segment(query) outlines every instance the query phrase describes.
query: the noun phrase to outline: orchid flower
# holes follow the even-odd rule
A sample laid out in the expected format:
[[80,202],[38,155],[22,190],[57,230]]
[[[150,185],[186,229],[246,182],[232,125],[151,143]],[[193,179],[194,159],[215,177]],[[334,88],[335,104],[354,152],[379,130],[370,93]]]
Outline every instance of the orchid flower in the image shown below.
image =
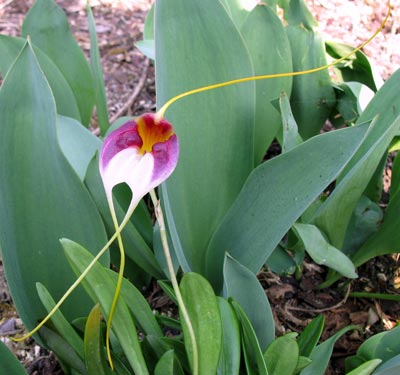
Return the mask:
[[[148,193],[152,192],[152,199],[156,202],[155,194],[152,190],[167,179],[175,168],[178,160],[179,150],[178,139],[171,125],[163,118],[158,118],[153,114],[147,113],[122,125],[107,136],[103,144],[100,155],[100,163],[99,168],[115,228],[120,250],[120,270],[115,292],[108,319],[106,337],[107,352],[111,367],[113,367],[109,345],[110,330],[113,317],[121,288],[125,263],[125,254],[120,233],[122,229],[126,224],[140,200]],[[115,211],[112,193],[114,187],[121,183],[126,183],[131,190],[132,194],[131,202],[123,221],[119,225]]]
[[129,186],[132,192],[132,206],[136,206],[141,198],[169,177],[175,168],[178,158],[179,150],[178,139],[171,125],[164,119],[156,121],[155,115],[147,113],[134,120],[129,121],[109,134],[105,140],[101,150],[100,159],[100,171],[108,201],[112,202],[112,190],[114,186],[124,182]]

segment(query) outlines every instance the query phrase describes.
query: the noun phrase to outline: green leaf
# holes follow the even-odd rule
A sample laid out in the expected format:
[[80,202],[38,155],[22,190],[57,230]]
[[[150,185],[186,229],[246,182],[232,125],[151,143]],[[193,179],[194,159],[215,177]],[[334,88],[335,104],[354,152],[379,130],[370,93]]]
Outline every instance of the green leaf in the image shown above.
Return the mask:
[[335,270],[347,278],[357,278],[357,274],[354,266],[350,259],[343,253],[328,243],[324,236],[316,225],[296,223],[293,227],[304,244],[306,251],[315,262],[320,265],[324,265]]
[[[366,152],[363,156],[359,155],[359,150],[350,162],[353,166],[349,170],[347,165],[345,173],[342,175],[334,190],[323,204],[319,208],[315,214],[312,223],[316,224],[327,236],[331,244],[338,248],[342,247],[346,232],[349,223],[353,212],[360,198],[387,148],[395,134],[398,132],[400,124],[400,118],[388,127],[383,126],[379,118],[371,124],[370,130],[361,148]],[[357,163],[353,163],[353,159],[359,156]],[[367,142],[369,145],[367,151],[364,146]]]
[[[359,82],[365,84],[372,90],[376,92],[377,88],[375,80],[374,73],[366,55],[360,51],[358,51],[340,64],[335,66],[335,71],[339,78],[346,82],[348,81]],[[331,42],[325,42],[326,50],[329,55],[334,58],[337,59],[344,57],[353,51],[354,47],[343,43]]]
[[[266,4],[261,3],[252,9],[246,18],[240,30],[251,56],[255,75],[260,75],[292,72],[292,59],[289,41],[286,34],[283,26],[277,14]],[[278,78],[256,81],[256,105],[255,130],[254,161],[256,165],[260,163],[270,144],[281,126],[282,121],[278,111],[274,107],[271,103],[271,101],[278,98],[283,90],[290,95],[292,84],[292,77],[286,77],[282,78]]]
[[[147,375],[149,374],[140,346],[135,325],[124,300],[120,295],[116,308],[112,324],[112,330],[116,336],[130,364],[137,375]],[[115,284],[109,276],[105,268],[97,261],[82,283],[84,287],[93,300],[100,303],[104,317],[108,319],[109,314],[115,290]],[[84,248],[75,242],[62,238],[61,243],[64,249],[64,252],[74,271],[79,276],[93,259],[93,256]]]
[[60,70],[71,87],[77,102],[83,124],[88,125],[92,114],[95,96],[95,89],[93,80],[89,66],[83,53],[73,36],[69,27],[66,16],[60,7],[52,0],[37,0],[28,13],[25,18],[22,27],[22,35],[26,37],[29,35],[33,43],[45,52]]
[[19,361],[2,341],[0,339],[0,357],[1,369],[5,374],[22,375],[27,375],[26,371]]
[[279,98],[279,105],[282,118],[283,127],[282,148],[282,152],[286,152],[294,148],[303,142],[298,130],[297,124],[293,116],[292,110],[291,110],[289,98],[285,92],[282,92]]
[[76,370],[78,374],[85,375],[89,375],[86,370],[85,365],[81,358],[77,354],[73,348],[68,344],[66,340],[45,326],[40,329],[40,334],[47,347],[51,348],[59,360],[63,365],[68,367],[71,371]]
[[382,360],[378,359],[374,359],[364,363],[355,369],[345,375],[368,375],[372,374],[374,370],[378,367]]
[[348,331],[353,330],[357,328],[357,326],[351,325],[343,328],[327,340],[317,346],[313,350],[310,355],[310,359],[312,360],[311,364],[301,371],[300,375],[324,375],[330,359],[333,349],[334,345],[339,338]]
[[[76,278],[62,254],[62,250],[58,240],[65,235],[80,241],[92,252],[98,251],[107,241],[104,227],[97,209],[88,192],[65,158],[59,146],[57,137],[55,104],[51,91],[28,42],[7,75],[0,90],[0,193],[0,242],[7,279],[18,311],[28,330],[32,329],[45,314],[45,310],[37,297],[35,282],[40,282],[47,287],[54,299],[58,300]],[[91,307],[91,303],[81,287],[64,304],[62,310],[68,321],[87,314]],[[108,256],[104,256],[103,263],[108,264]]]
[[262,164],[253,171],[232,207],[227,214],[211,241],[207,253],[207,277],[218,291],[222,286],[221,271],[226,250],[244,266],[250,269],[253,273],[257,273],[290,227],[338,174],[357,149],[366,133],[367,127],[365,125],[332,132],[317,136],[305,142],[294,149],[270,160]]
[[289,335],[285,335],[274,340],[268,347],[264,354],[264,357],[268,372],[269,375],[291,375],[295,374],[295,372],[299,358],[299,348],[297,343],[295,339]]
[[217,300],[221,316],[222,328],[222,338],[221,351],[217,373],[217,375],[239,375],[240,367],[241,351],[240,328],[238,320],[232,307],[228,301],[221,297],[217,297]]
[[[69,322],[64,317],[60,310],[58,310],[52,315],[51,321],[57,331],[65,340],[75,351],[81,359],[84,359],[84,346],[83,341],[76,331],[73,328]],[[56,304],[54,300],[48,291],[43,284],[37,282],[36,286],[39,297],[48,312],[52,310]]]
[[352,257],[353,264],[357,267],[368,261],[368,260],[381,255],[390,254],[400,251],[400,232],[398,229],[398,218],[400,214],[400,195],[398,193],[391,197],[391,198],[385,212],[384,220],[377,232],[373,235],[356,251]]
[[96,304],[91,311],[86,322],[84,339],[85,359],[86,367],[89,374],[104,375],[110,375],[112,372],[109,366],[106,362],[101,332],[101,314],[100,305]]
[[350,256],[359,249],[362,244],[372,235],[377,232],[380,224],[383,218],[383,214],[380,206],[366,197],[367,196],[362,195],[356,206],[346,231],[346,236],[341,250],[347,255]]
[[[58,114],[70,117],[80,121],[80,116],[77,103],[71,88],[59,69],[49,57],[39,48],[33,45],[32,47],[46,78],[48,81],[54,96]],[[0,35],[0,70],[2,73],[3,77],[5,77],[9,69],[23,47],[26,41],[26,40],[22,38],[12,37],[4,35]]]
[[155,370],[154,374],[157,375],[183,375],[183,371],[181,367],[174,354],[174,350],[170,350],[163,354],[163,355],[158,362],[155,368]]
[[235,311],[241,326],[242,338],[242,350],[246,365],[247,375],[268,375],[268,373],[264,358],[255,332],[249,319],[241,306],[235,301],[231,299],[231,303]]
[[[215,294],[211,286],[208,281],[198,274],[190,272],[185,274],[180,284],[181,293],[193,327],[197,345],[199,361],[199,374],[210,375],[216,374],[218,366],[222,340],[222,329],[221,318]],[[181,320],[184,334],[186,350],[190,361],[192,360],[192,349],[185,321]]]
[[380,365],[373,374],[374,375],[392,375],[397,374],[400,370],[400,355],[398,355]]
[[224,293],[226,298],[233,298],[239,304],[246,314],[253,327],[258,339],[262,352],[274,340],[275,334],[275,325],[271,307],[263,289],[258,280],[255,274],[227,254],[225,258],[223,271],[224,275]]
[[100,150],[101,146],[101,140],[75,120],[67,117],[57,116],[57,133],[58,139],[61,149],[68,161],[83,182],[88,168],[88,167],[96,152]]
[[323,330],[324,324],[325,319],[323,315],[319,315],[310,322],[301,333],[298,338],[297,341],[299,347],[299,351],[300,355],[305,357],[309,357],[317,344],[321,336]]
[[[162,190],[165,205],[171,206],[167,212],[167,220],[170,230],[175,226],[177,235],[171,235],[181,265],[185,271],[193,271],[204,273],[204,260],[206,248],[212,234],[219,225],[222,218],[236,197],[253,166],[255,86],[252,81],[238,85],[217,89],[185,98],[173,104],[167,112],[166,117],[174,126],[180,142],[180,158],[177,168],[165,184]],[[196,1],[178,0],[158,2],[155,10],[157,75],[156,79],[157,97],[157,108],[176,95],[202,86],[253,75],[253,71],[248,51],[238,30],[219,1],[211,0]],[[188,63],[188,51],[190,51],[190,63]]]
[[[328,70],[322,70],[311,74],[301,75],[293,77],[293,82],[291,98],[291,105],[294,116],[298,125],[301,136],[306,139],[318,134],[327,119],[332,108],[335,103],[335,95],[331,83]],[[302,71],[326,65],[327,63],[324,43],[321,37],[314,29],[316,22],[307,8],[304,0],[291,0],[289,9],[285,14],[285,18],[289,21],[286,30],[292,51],[293,71]]]
[[86,9],[88,17],[90,40],[90,65],[92,74],[94,79],[95,91],[95,102],[98,119],[98,122],[101,134],[104,135],[106,131],[110,125],[109,120],[109,116],[107,106],[107,99],[105,90],[105,86],[102,69],[98,44],[96,33],[96,27],[95,22],[91,8],[87,1]]

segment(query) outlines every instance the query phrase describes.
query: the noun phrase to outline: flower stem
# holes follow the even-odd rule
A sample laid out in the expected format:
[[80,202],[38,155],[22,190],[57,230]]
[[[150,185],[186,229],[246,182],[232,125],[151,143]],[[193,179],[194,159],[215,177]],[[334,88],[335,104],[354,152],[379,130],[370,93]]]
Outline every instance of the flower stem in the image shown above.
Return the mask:
[[160,202],[157,197],[154,189],[150,191],[150,195],[155,209],[155,213],[159,226],[161,239],[164,252],[171,281],[181,313],[188,330],[192,347],[192,367],[193,375],[199,375],[199,364],[198,351],[196,339],[192,323],[182,297],[176,277],[168,242],[167,238],[164,218]]
[[[110,345],[110,334],[112,322],[115,311],[120,293],[121,288],[123,280],[123,276],[125,267],[125,253],[121,233],[118,229],[119,229],[118,220],[116,214],[112,196],[109,196],[108,202],[110,210],[116,233],[118,232],[117,237],[118,244],[120,252],[120,262],[117,283],[114,294],[113,299],[108,318],[107,322],[106,337],[106,350],[109,363],[112,370],[114,370],[113,361],[112,361]],[[133,212],[133,211],[136,206],[131,210],[133,214]],[[128,214],[130,211],[128,209]]]

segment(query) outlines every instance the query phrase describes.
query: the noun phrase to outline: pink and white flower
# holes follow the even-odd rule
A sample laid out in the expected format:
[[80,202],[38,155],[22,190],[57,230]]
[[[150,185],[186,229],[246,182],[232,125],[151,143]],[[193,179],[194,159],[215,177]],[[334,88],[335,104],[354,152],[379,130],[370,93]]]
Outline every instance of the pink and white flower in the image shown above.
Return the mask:
[[177,164],[179,152],[178,139],[171,124],[164,119],[157,120],[154,114],[148,113],[126,123],[108,135],[103,144],[100,156],[100,172],[108,199],[112,199],[112,188],[121,183],[126,183],[132,191],[132,202],[138,203],[143,196],[163,182],[171,175]]

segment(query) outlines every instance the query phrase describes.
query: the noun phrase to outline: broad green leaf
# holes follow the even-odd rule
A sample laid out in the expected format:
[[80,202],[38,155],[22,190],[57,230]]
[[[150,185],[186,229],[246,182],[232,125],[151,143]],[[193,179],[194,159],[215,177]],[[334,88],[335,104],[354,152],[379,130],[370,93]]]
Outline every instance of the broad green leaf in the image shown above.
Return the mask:
[[[255,88],[253,81],[213,90],[187,97],[173,104],[166,113],[166,117],[173,125],[180,141],[180,158],[177,168],[162,189],[165,205],[171,208],[167,212],[167,219],[175,249],[184,272],[190,270],[204,273],[205,252],[212,234],[219,225],[222,218],[236,197],[253,167]],[[157,109],[169,99],[188,90],[229,80],[254,75],[249,54],[242,38],[234,24],[219,1],[211,0],[172,0],[157,2],[155,9],[156,43],[156,71]]]
[[93,15],[89,2],[87,2],[86,9],[88,17],[90,40],[90,63],[91,71],[93,76],[95,88],[95,102],[98,120],[99,128],[103,136],[110,125],[109,120],[109,116],[107,108],[107,99],[105,90],[105,86],[101,64],[100,55],[97,38],[95,21]]
[[334,345],[336,342],[342,335],[351,330],[357,329],[359,327],[352,325],[343,328],[324,342],[315,347],[310,355],[310,359],[312,360],[311,364],[301,371],[300,375],[324,375],[325,372],[332,354]]
[[325,238],[316,225],[296,223],[293,227],[302,241],[307,252],[313,260],[315,262],[320,265],[324,265],[335,270],[347,278],[357,278],[357,274],[354,266],[350,259],[342,252],[330,244]]
[[[335,71],[338,79],[341,79],[346,82],[349,81],[353,81],[362,83],[368,86],[372,90],[376,92],[377,90],[377,86],[375,80],[374,73],[367,57],[360,51],[358,51],[343,62],[335,66]],[[326,50],[329,55],[334,58],[337,59],[344,57],[353,51],[354,47],[346,44],[334,42],[325,42]]]
[[[255,75],[262,75],[292,72],[292,58],[289,42],[283,26],[279,18],[271,8],[265,4],[261,3],[252,9],[243,23],[240,30],[251,56]],[[292,84],[292,77],[285,77],[256,81],[256,106],[255,129],[254,159],[255,165],[259,164],[263,158],[270,144],[281,126],[281,116],[271,103],[272,100],[279,98],[282,90],[290,95]]]
[[249,319],[240,304],[233,300],[230,300],[231,303],[236,313],[238,319],[240,323],[242,335],[242,350],[247,372],[247,375],[268,375],[268,371],[265,362],[256,334]]
[[[126,255],[136,263],[141,268],[157,279],[165,277],[152,251],[134,224],[131,222],[123,229],[122,236]],[[104,189],[99,172],[98,161],[98,156],[96,156],[89,165],[85,179],[85,183],[94,199],[106,225],[108,231],[111,235],[115,232],[115,228],[111,216]],[[118,199],[115,203],[115,209],[120,223],[125,214],[125,212],[118,203]]]
[[95,97],[95,86],[89,66],[83,53],[73,36],[70,29],[66,16],[60,7],[52,0],[37,0],[28,13],[25,18],[22,27],[22,35],[26,37],[29,36],[34,44],[44,51],[57,66],[62,73],[72,89],[78,105],[83,125],[88,125],[92,114]]
[[104,375],[109,375],[113,373],[106,361],[104,349],[104,344],[102,340],[101,329],[101,312],[100,305],[96,304],[91,311],[86,322],[84,338],[85,360],[86,367],[89,374]]
[[360,198],[386,150],[395,134],[399,131],[400,123],[400,118],[388,127],[383,127],[379,117],[371,125],[370,130],[362,146],[364,150],[364,143],[369,143],[370,147],[365,152],[365,153],[351,169],[346,171],[346,173],[337,184],[335,188],[323,205],[321,205],[315,214],[312,223],[316,224],[327,236],[331,244],[338,248],[342,247],[346,232],[349,223],[353,212]]
[[0,339],[0,356],[1,370],[5,373],[3,374],[23,375],[27,375],[26,371],[19,361],[3,342]]
[[309,357],[312,352],[317,344],[321,336],[323,330],[324,324],[325,319],[323,315],[319,315],[310,322],[301,333],[298,338],[297,342],[299,346],[299,351],[300,355],[305,357]]
[[[47,55],[37,47],[33,45],[33,49],[38,60],[40,66],[44,73],[53,93],[56,104],[58,114],[70,117],[80,121],[80,116],[77,103],[71,88],[59,69]],[[24,38],[11,37],[4,35],[0,35],[0,70],[4,78],[12,64],[14,62],[26,41]]]
[[163,355],[158,362],[155,368],[155,370],[154,374],[157,375],[183,375],[183,371],[179,363],[175,357],[174,352],[173,350],[170,350],[163,354]]
[[61,149],[68,161],[83,182],[88,168],[88,167],[96,152],[100,150],[101,142],[99,138],[98,138],[74,119],[62,116],[57,116],[57,133],[58,139]]
[[331,132],[317,136],[305,142],[294,149],[270,160],[257,167],[249,177],[238,197],[211,240],[207,253],[207,277],[218,291],[222,286],[221,272],[225,252],[229,251],[230,255],[256,274],[291,226],[317,197],[340,172],[359,146],[367,130],[367,125]]
[[[121,295],[125,301],[135,321],[144,334],[149,335],[158,336],[162,337],[163,333],[159,325],[158,324],[154,314],[147,301],[140,291],[132,284],[126,279],[124,279],[122,284],[121,291]],[[116,285],[118,274],[111,270],[107,270],[108,275]]]
[[78,371],[75,373],[82,375],[89,375],[86,370],[85,365],[83,361],[77,354],[64,338],[60,336],[56,333],[45,326],[40,329],[40,334],[47,347],[51,349],[55,354],[60,362],[65,366],[67,366],[72,373],[74,370]]
[[[140,346],[135,325],[124,300],[120,295],[116,308],[112,324],[112,330],[116,336],[130,364],[137,375],[147,375],[149,374]],[[109,314],[115,290],[115,284],[109,276],[105,268],[97,261],[82,283],[85,288],[93,300],[100,303],[104,317],[108,319]],[[74,271],[79,276],[93,259],[93,256],[84,248],[75,242],[62,238],[61,243],[64,249],[64,252]]]
[[[222,341],[222,324],[216,297],[212,288],[208,281],[198,274],[190,272],[185,274],[180,284],[181,293],[193,327],[197,345],[199,362],[199,374],[210,375],[215,375],[217,371]],[[185,322],[181,317],[181,322],[183,327],[185,347],[190,361],[192,361],[192,347]]]
[[[78,334],[73,328],[69,322],[64,317],[60,310],[58,310],[52,315],[51,321],[57,331],[68,343],[75,351],[80,358],[84,360],[84,347],[82,338]],[[48,312],[52,310],[56,304],[56,303],[47,290],[43,284],[37,282],[36,286],[39,297]]]
[[287,335],[285,336],[279,337],[272,342],[268,347],[264,354],[264,357],[268,372],[269,375],[291,375],[295,374],[299,357],[299,349],[298,345],[296,341],[293,337]]
[[[46,286],[54,299],[58,300],[76,278],[62,254],[62,249],[58,241],[60,237],[67,236],[78,240],[93,252],[97,252],[107,241],[104,227],[97,209],[88,192],[64,156],[58,143],[56,125],[57,118],[53,96],[30,45],[27,43],[7,75],[0,90],[0,184],[0,242],[7,279],[18,311],[28,330],[32,329],[45,314],[45,310],[37,296],[35,284],[39,282]],[[62,310],[68,321],[87,314],[92,304],[80,287],[63,306]],[[108,264],[108,256],[104,256],[102,263]]]
[[[306,139],[318,134],[327,119],[332,108],[335,103],[335,97],[328,71],[324,70],[309,74],[293,77],[292,93],[290,98],[291,102],[292,111],[298,125],[301,136]],[[314,30],[316,22],[307,8],[304,0],[292,0],[288,9],[285,13],[285,17],[288,22],[286,29],[291,48],[293,65],[293,71],[302,71],[319,67],[327,64],[326,55],[323,41],[320,35]]]
[[368,375],[372,374],[382,361],[383,360],[378,359],[374,359],[364,363],[355,369],[345,375]]
[[225,258],[223,271],[224,275],[224,287],[223,291],[226,298],[233,298],[239,304],[246,314],[253,327],[262,351],[274,340],[275,334],[275,325],[271,307],[264,291],[255,274],[227,254]]
[[240,326],[234,310],[228,301],[221,297],[217,297],[217,300],[221,316],[222,328],[222,338],[221,351],[217,373],[217,375],[239,375],[241,354]]

